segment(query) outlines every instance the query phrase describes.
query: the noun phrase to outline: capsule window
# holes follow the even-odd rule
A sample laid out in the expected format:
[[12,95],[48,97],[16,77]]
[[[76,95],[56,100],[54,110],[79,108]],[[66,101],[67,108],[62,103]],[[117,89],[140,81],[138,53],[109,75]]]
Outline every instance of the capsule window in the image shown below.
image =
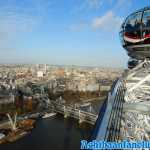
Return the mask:
[[145,28],[146,27],[150,27],[150,10],[146,11],[145,11],[143,15],[143,19],[142,22]]
[[126,21],[125,26],[125,30],[128,31],[135,30],[139,29],[139,28],[141,24],[141,22],[142,12],[137,12],[139,13],[132,14],[131,17],[130,15]]
[[142,12],[138,12],[133,14],[128,17],[125,23],[124,32],[124,37],[125,45],[129,45],[138,44],[140,41],[141,43],[141,24]]
[[150,10],[148,10],[144,12],[142,21],[143,25],[143,29],[142,34],[144,41],[145,44],[149,44],[150,42]]

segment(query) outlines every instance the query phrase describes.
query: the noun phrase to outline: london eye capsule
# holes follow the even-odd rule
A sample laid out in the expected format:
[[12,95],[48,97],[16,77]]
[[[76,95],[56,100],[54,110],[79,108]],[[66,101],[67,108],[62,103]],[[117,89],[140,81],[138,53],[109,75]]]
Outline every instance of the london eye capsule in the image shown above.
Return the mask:
[[123,47],[127,50],[128,55],[132,58],[140,60],[147,59],[149,59],[150,57],[150,7],[146,7],[146,8],[141,9],[133,13],[127,17],[121,27],[120,36],[122,43]]

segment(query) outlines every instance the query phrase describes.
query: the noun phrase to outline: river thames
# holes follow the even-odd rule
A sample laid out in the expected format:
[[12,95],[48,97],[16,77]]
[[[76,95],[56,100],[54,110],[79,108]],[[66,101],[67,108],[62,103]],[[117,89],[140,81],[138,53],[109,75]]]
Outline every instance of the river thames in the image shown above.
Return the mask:
[[63,119],[65,118],[61,115],[58,115],[58,114],[54,117],[45,119],[41,119],[37,121],[35,127],[30,134],[17,141],[13,143],[6,144],[0,145],[0,149],[3,150],[76,150],[80,149],[80,140],[89,138],[92,132],[93,126],[86,123],[79,124],[78,122],[79,121],[72,118]]
[[[57,115],[51,118],[41,119],[37,120],[35,127],[30,134],[20,139],[13,143],[4,144],[0,145],[0,150],[79,150],[80,148],[80,140],[88,140],[90,137],[92,133],[94,126],[86,123],[83,123],[79,124],[77,119],[69,118],[69,117],[65,119],[63,115],[57,114]],[[92,112],[98,114],[100,108],[103,102],[104,101],[96,101],[92,103]]]

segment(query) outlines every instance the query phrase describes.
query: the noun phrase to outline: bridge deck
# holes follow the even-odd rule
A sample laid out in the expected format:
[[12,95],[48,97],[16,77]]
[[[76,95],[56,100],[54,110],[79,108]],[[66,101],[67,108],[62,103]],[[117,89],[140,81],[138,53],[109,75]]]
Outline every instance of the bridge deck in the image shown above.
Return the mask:
[[60,113],[64,115],[64,117],[72,117],[76,119],[79,119],[80,124],[82,122],[86,122],[94,125],[98,117],[98,115],[92,114],[92,113],[81,110],[78,108],[79,109],[70,106],[66,106],[61,104],[55,103],[57,102],[52,102],[54,107],[56,108],[52,109],[56,112]]

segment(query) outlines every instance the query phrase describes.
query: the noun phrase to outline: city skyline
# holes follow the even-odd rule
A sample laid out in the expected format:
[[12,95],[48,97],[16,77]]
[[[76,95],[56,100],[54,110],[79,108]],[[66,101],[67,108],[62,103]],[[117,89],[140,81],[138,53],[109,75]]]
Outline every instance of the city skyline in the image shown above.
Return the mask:
[[65,0],[61,1],[55,0],[47,1],[49,0],[41,0],[37,1],[33,0],[20,1],[16,0],[9,0],[5,1],[1,1],[0,4],[0,52],[1,59],[0,63],[43,63],[61,65],[95,66],[112,67],[125,67],[127,63],[128,59],[126,52],[122,47],[119,38],[119,29],[121,24],[125,17],[135,10],[148,6],[148,1],[144,0],[138,3],[134,0],[81,0]]

